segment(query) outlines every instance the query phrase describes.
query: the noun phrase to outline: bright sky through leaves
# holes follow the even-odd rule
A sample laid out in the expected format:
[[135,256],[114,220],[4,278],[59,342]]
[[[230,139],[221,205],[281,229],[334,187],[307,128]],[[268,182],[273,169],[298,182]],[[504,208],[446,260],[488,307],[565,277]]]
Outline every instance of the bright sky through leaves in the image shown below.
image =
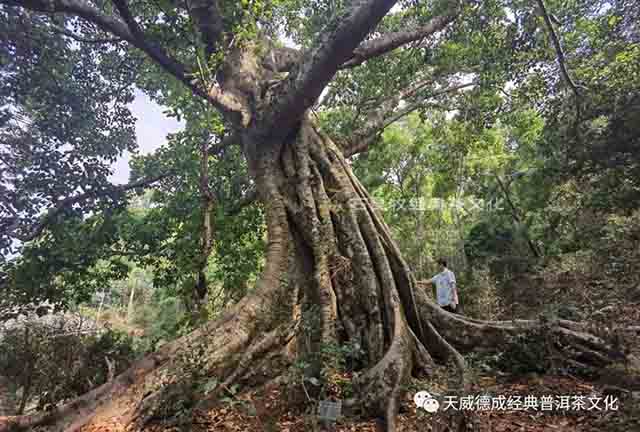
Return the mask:
[[[136,137],[140,153],[145,154],[150,154],[165,143],[167,134],[176,132],[180,130],[184,127],[184,123],[178,121],[174,118],[170,118],[163,114],[163,108],[152,100],[142,92],[136,91],[134,101],[130,107],[133,114],[136,119]],[[130,152],[125,152],[112,166],[114,172],[110,179],[113,183],[120,184],[128,183],[130,170],[129,166]]]

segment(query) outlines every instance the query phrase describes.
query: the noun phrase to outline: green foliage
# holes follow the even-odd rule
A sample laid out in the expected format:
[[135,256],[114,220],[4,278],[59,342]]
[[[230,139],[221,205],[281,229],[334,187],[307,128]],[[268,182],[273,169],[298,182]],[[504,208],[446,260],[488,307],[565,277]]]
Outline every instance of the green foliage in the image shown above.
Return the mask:
[[472,259],[485,258],[490,256],[494,256],[508,254],[512,249],[514,233],[510,226],[505,227],[497,225],[495,220],[491,221],[482,221],[473,226],[466,240],[465,248],[465,252],[468,257]]
[[129,270],[111,246],[117,238],[118,222],[127,214],[98,214],[83,221],[76,218],[70,218],[51,226],[47,233],[24,247],[22,255],[5,266],[7,278],[4,282],[5,289],[17,294],[16,300],[25,303],[40,298],[45,298],[51,301],[62,301],[68,304],[88,301],[92,294],[111,281],[124,278]]
[[[0,11],[0,68],[3,78],[0,88],[0,154],[3,175],[0,190],[2,201],[0,248],[3,265],[5,253],[14,247],[10,238],[29,237],[37,230],[43,208],[53,207],[59,200],[84,191],[92,191],[91,197],[75,206],[69,206],[53,217],[54,221],[67,217],[79,216],[83,211],[109,209],[118,206],[120,199],[109,183],[110,166],[123,151],[135,151],[134,120],[127,107],[134,97],[130,86],[135,78],[134,60],[120,50],[110,50],[104,45],[94,44],[79,48],[59,33],[51,34],[51,21],[41,16],[32,16],[17,8],[3,7]],[[93,27],[74,19],[60,18],[57,24],[75,26],[90,35],[98,33]]]
[[133,320],[134,324],[145,329],[144,336],[140,341],[145,351],[150,352],[154,351],[165,343],[170,341],[183,334],[185,327],[189,329],[187,314],[180,298],[173,297],[169,295],[165,297],[155,292],[151,301],[137,308]]
[[516,375],[523,375],[529,373],[533,373],[544,374],[550,371],[553,366],[554,350],[551,348],[553,343],[547,331],[541,327],[525,332],[511,340],[507,346],[498,354],[489,360],[490,365],[496,367],[501,370]]
[[[515,156],[506,143],[513,133],[509,127],[503,126],[477,132],[462,120],[448,119],[435,111],[428,120],[414,115],[386,130],[380,143],[355,163],[355,171],[376,198],[383,204],[384,216],[394,231],[406,256],[420,278],[432,277],[435,265],[425,261],[424,257],[447,256],[460,256],[460,245],[468,249],[467,236],[478,237],[479,227],[471,234],[474,227],[494,212],[499,198],[494,176],[499,175],[513,163]],[[485,247],[484,239],[492,233],[487,233],[474,248]],[[494,220],[487,220],[485,226],[493,226]],[[507,222],[506,231],[512,230]]]
[[[635,118],[638,86],[637,33],[632,30],[626,15],[637,16],[638,10],[623,2],[606,9],[597,1],[577,3],[547,5],[559,20],[557,31],[563,41],[569,72],[583,86],[579,117],[576,121],[576,103],[557,69],[557,59],[536,8],[524,3],[510,4],[507,15],[502,2],[485,2],[477,10],[467,9],[444,43],[433,49],[428,60],[445,70],[469,65],[483,85],[448,99],[446,108],[426,102],[419,115],[388,127],[370,151],[355,160],[355,171],[376,197],[385,204],[384,215],[394,230],[404,252],[419,277],[432,277],[431,256],[450,256],[463,274],[472,265],[531,257],[531,243],[547,256],[599,247],[601,212],[618,216],[638,207],[637,165],[633,160],[639,135]],[[381,89],[374,66],[338,79],[339,86],[352,88],[343,104],[338,90],[334,96],[335,109],[322,114],[330,131],[343,137],[358,126],[358,107],[378,103],[403,87],[387,79]],[[406,204],[413,202],[454,202],[454,208],[414,210]],[[495,178],[500,177],[507,187],[517,218]],[[396,73],[393,80],[402,80],[402,73]],[[501,271],[512,271],[508,265]]]
[[[199,148],[202,140],[225,133],[220,117],[177,82],[170,80],[139,52],[127,48],[126,44],[77,44],[54,30],[52,19],[7,6],[0,11],[0,66],[5,77],[0,92],[0,105],[16,107],[14,111],[3,108],[0,125],[2,163],[9,168],[0,185],[0,193],[8,199],[1,201],[2,288],[17,294],[24,303],[37,297],[68,302],[86,301],[92,293],[113,281],[124,278],[132,264],[156,266],[154,274],[159,285],[175,286],[186,299],[191,295],[195,272],[199,270],[199,235],[192,235],[201,228],[200,194],[198,190]],[[217,255],[215,270],[209,271],[215,284],[239,288],[224,303],[239,298],[246,290],[246,284],[259,270],[263,239],[261,213],[256,206],[242,210],[230,223],[229,210],[234,202],[245,194],[248,186],[239,180],[246,175],[238,147],[210,157],[211,188],[218,199],[214,223],[221,253]],[[125,149],[135,154],[132,118],[127,106],[132,100],[134,83],[157,101],[168,106],[168,113],[186,121],[188,130],[171,138],[167,148],[148,158],[141,157],[134,162],[132,180],[173,172],[176,176],[163,182],[164,192],[157,193],[150,204],[155,208],[137,213],[125,210],[129,197],[109,184],[110,165]],[[166,34],[162,23],[170,23],[174,31],[192,31],[192,23],[185,19],[176,4],[138,4],[131,6],[149,36],[170,46],[169,50],[181,60],[193,38],[173,38]],[[259,26],[268,21],[277,2],[224,3],[225,25],[236,32],[235,44],[255,38]],[[4,263],[5,254],[12,243],[11,237],[29,236],[39,225],[42,210],[64,198],[88,192],[87,198],[66,207],[48,219],[42,235],[19,250],[19,259]],[[67,26],[89,38],[103,38],[104,34],[81,20],[61,18],[54,21],[58,28]],[[202,79],[211,80],[225,52],[217,52],[217,57],[200,63],[200,69],[208,73]],[[153,10],[161,8],[166,19],[161,19]],[[121,256],[132,258],[125,265]],[[232,268],[231,262],[241,262],[240,266]],[[42,45],[56,49],[42,51]],[[18,216],[20,224],[14,229]]]
[[[198,186],[198,139],[204,135],[196,129],[174,136],[166,148],[161,149],[153,156],[136,160],[134,169],[150,176],[156,175],[159,170],[182,172],[163,183],[157,191],[133,201],[128,208],[95,215],[85,219],[71,218],[49,226],[45,234],[25,247],[21,256],[4,267],[8,276],[4,282],[10,291],[18,293],[23,303],[37,297],[64,301],[68,303],[87,301],[93,293],[114,282],[126,278],[129,271],[137,266],[151,268],[154,284],[187,301],[191,298],[200,264],[200,235],[194,234],[202,230],[202,214]],[[214,314],[227,304],[242,297],[260,270],[264,244],[264,229],[261,208],[255,205],[244,207],[232,215],[233,204],[247,193],[248,184],[243,183],[247,172],[236,149],[228,149],[226,158],[210,158],[211,188],[217,200],[212,220],[215,240],[207,271],[210,285],[225,293],[214,306]]]
[[[134,160],[134,169],[138,172],[152,172],[162,166],[180,173],[161,185],[150,197],[150,208],[141,211],[139,219],[126,230],[124,241],[140,252],[135,258],[139,264],[154,267],[154,283],[158,286],[175,286],[178,294],[187,297],[191,295],[201,263],[200,250],[200,237],[203,221],[199,183],[199,154],[197,150],[206,134],[204,130],[209,127],[200,119],[184,132],[171,136],[168,145],[160,149],[153,155]],[[224,157],[217,156],[209,157],[209,187],[215,199],[211,223],[213,227],[214,248],[208,262],[207,274],[210,286],[220,286],[225,292],[219,308],[242,297],[247,289],[247,282],[253,280],[259,271],[264,247],[264,228],[261,208],[253,204],[238,210],[233,207],[248,191],[246,167],[237,148],[225,149]]]

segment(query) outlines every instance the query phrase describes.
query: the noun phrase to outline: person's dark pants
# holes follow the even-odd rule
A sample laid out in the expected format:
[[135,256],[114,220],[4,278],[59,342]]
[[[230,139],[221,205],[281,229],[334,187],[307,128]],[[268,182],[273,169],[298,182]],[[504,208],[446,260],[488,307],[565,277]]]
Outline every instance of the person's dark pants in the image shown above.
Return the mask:
[[446,305],[448,306],[443,306],[442,308],[447,311],[452,313],[456,313],[456,307],[452,305]]

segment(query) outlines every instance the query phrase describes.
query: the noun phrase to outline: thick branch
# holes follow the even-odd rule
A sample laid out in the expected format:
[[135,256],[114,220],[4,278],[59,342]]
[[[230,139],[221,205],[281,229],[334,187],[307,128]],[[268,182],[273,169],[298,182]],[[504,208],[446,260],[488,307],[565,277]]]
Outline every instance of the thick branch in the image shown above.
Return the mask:
[[142,35],[142,31],[133,17],[129,8],[127,4],[126,0],[112,0],[117,9],[124,21],[127,25],[133,35],[137,37]]
[[91,190],[81,194],[69,197],[59,201],[41,217],[39,221],[27,234],[19,234],[19,222],[15,224],[13,231],[8,233],[10,236],[24,242],[33,240],[40,235],[53,218],[66,208],[81,201],[110,192],[123,192],[138,188],[142,188],[147,187],[160,180],[173,175],[165,173],[160,175],[144,179],[124,185],[117,186],[110,190],[101,189]]
[[87,43],[97,44],[106,43],[118,43],[124,41],[120,38],[87,38],[77,34],[62,27],[57,25],[51,25],[50,28],[55,32],[71,38],[78,42]]
[[366,41],[354,50],[352,57],[341,66],[341,68],[352,68],[361,64],[367,60],[387,53],[406,44],[426,38],[443,29],[456,18],[457,12],[445,15],[434,17],[425,25],[414,28],[410,30],[385,34],[378,38]]
[[474,82],[469,82],[471,83],[462,84],[442,89],[434,92],[429,95],[423,99],[414,103],[409,105],[401,110],[395,113],[386,119],[381,126],[380,130],[384,129],[393,123],[397,121],[422,107],[427,100],[449,93],[456,92],[459,90],[469,87],[475,86],[478,83]]
[[273,46],[269,50],[268,56],[263,57],[263,66],[268,69],[274,72],[289,72],[301,61],[303,53],[299,50],[294,48]]
[[344,147],[344,156],[348,157],[366,150],[373,141],[377,135],[390,125],[420,108],[428,100],[447,93],[455,92],[464,88],[476,85],[475,81],[438,90],[415,102],[397,111],[395,111],[399,102],[401,101],[403,97],[407,97],[424,87],[425,83],[419,83],[418,88],[412,88],[408,91],[398,93],[400,97],[395,97],[391,99],[392,103],[383,103],[381,107],[369,116],[369,119],[362,128],[353,133],[354,139]]
[[277,101],[272,112],[270,125],[277,125],[277,129],[269,127],[271,134],[279,134],[268,138],[277,139],[283,138],[300,119],[303,113],[312,106],[343,63],[349,59],[359,44],[395,4],[397,0],[360,0],[351,2],[351,6],[347,8],[345,12],[334,18],[321,34],[315,44],[313,49],[306,53],[296,72],[288,80],[281,90],[282,94],[273,99]]
[[217,108],[225,112],[240,110],[236,102],[218,88],[205,89],[189,77],[190,73],[184,65],[168,55],[161,47],[146,39],[143,32],[136,23],[123,0],[116,0],[115,3],[125,22],[113,16],[106,15],[84,0],[27,0],[23,1],[13,0],[0,0],[0,4],[5,4],[23,7],[30,10],[46,13],[63,13],[80,17],[96,25],[103,30],[127,41],[144,52],[155,62],[167,72],[172,75],[184,84],[196,95],[208,100]]
[[573,92],[576,97],[577,98],[581,97],[577,86],[571,77],[566,67],[566,62],[564,53],[558,36],[554,29],[553,24],[544,4],[543,0],[536,0],[539,7],[556,52],[558,62],[562,76]]
[[[0,0],[1,3],[20,6],[35,11],[47,13],[64,13],[77,16],[95,24],[103,30],[127,41],[142,50],[167,71],[190,87],[194,87],[187,77],[185,67],[174,59],[170,58],[162,49],[144,40],[140,34],[136,34],[137,25],[124,5],[120,11],[124,19],[132,22],[124,22],[112,16],[105,15],[99,10],[84,0],[55,0],[51,1],[41,0],[28,0],[24,1],[10,0]],[[203,94],[202,90],[198,88],[198,93]],[[115,1],[117,6],[121,1]]]

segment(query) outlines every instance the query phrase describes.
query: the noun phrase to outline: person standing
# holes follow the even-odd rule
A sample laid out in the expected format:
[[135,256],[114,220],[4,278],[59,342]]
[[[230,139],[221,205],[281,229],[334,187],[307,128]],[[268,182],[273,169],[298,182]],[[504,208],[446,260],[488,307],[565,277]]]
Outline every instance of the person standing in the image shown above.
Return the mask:
[[430,279],[431,283],[435,284],[436,288],[436,295],[437,303],[444,309],[450,312],[455,313],[459,302],[457,293],[456,280],[454,273],[448,269],[446,260],[442,258],[438,259],[438,263],[441,267],[441,272]]

